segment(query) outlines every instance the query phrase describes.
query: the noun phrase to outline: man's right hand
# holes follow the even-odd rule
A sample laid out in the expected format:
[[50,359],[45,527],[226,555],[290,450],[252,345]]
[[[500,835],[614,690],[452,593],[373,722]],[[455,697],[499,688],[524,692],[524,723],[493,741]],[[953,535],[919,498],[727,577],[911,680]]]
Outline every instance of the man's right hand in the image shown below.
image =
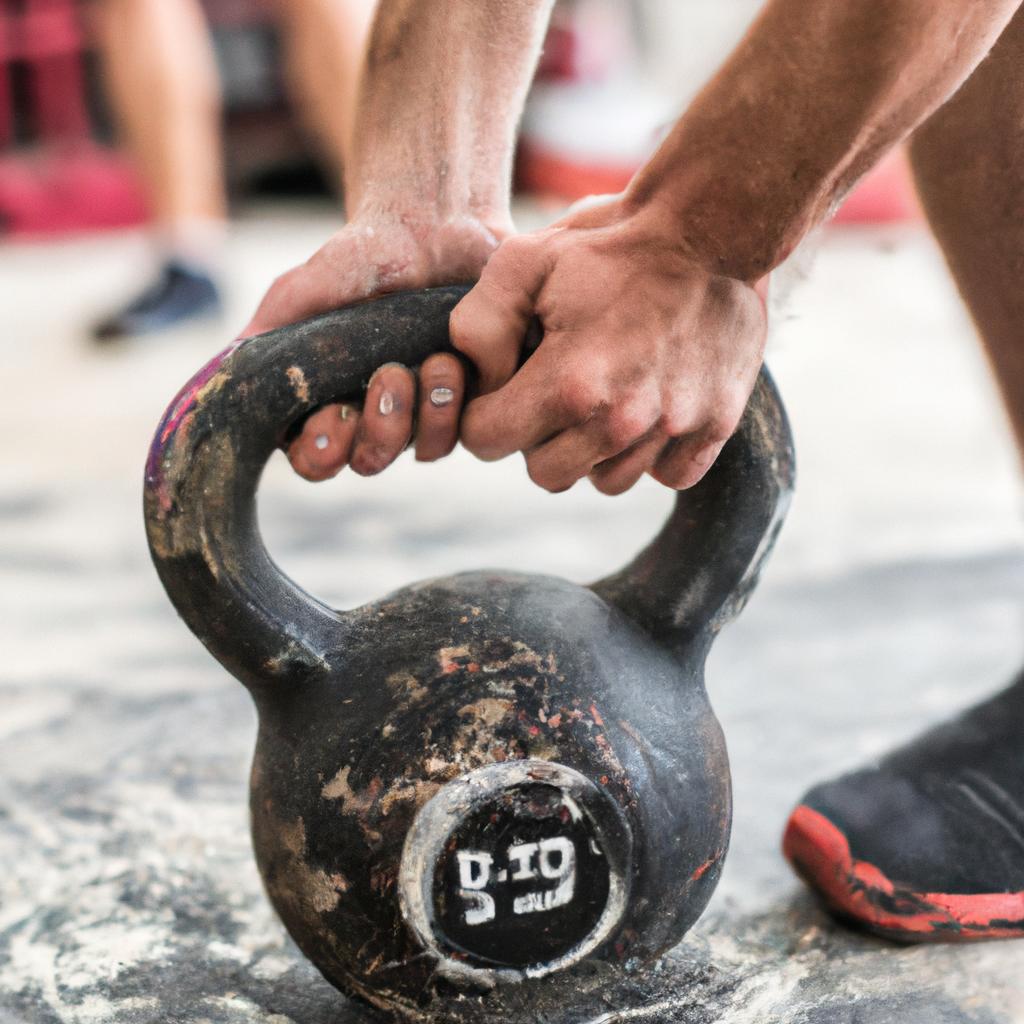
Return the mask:
[[[385,293],[476,280],[490,255],[511,226],[491,227],[469,217],[441,222],[420,221],[392,214],[354,218],[303,264],[281,275],[272,285],[240,337],[247,337]],[[313,482],[330,479],[348,465],[359,475],[374,475],[388,466],[409,443],[412,425],[416,421],[416,458],[428,462],[448,455],[457,443],[465,383],[461,361],[448,353],[431,356],[416,372],[397,364],[384,365],[372,378],[362,406],[330,405],[312,413],[286,451],[296,473]]]
[[[553,0],[379,0],[362,68],[345,177],[345,203],[350,222],[309,260],[274,283],[245,332],[248,336],[387,292],[475,281],[498,243],[510,232],[509,194],[517,125],[542,44]],[[363,475],[383,470],[408,444],[418,406],[416,454],[423,461],[443,456],[456,444],[464,387],[462,364],[452,356],[437,356],[419,368],[418,380],[406,367],[386,366],[375,375],[361,408],[326,407],[311,415],[287,452],[296,472],[310,480],[326,480],[347,464]]]

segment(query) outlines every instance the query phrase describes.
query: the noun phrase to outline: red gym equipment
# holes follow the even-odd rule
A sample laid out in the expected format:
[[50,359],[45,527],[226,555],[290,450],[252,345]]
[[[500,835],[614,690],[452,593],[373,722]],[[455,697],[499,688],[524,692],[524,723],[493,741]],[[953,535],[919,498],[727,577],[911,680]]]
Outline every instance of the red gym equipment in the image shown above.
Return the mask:
[[140,186],[129,164],[114,151],[94,141],[87,95],[87,44],[80,4],[74,0],[0,0],[0,237],[34,237],[137,224],[147,216]]

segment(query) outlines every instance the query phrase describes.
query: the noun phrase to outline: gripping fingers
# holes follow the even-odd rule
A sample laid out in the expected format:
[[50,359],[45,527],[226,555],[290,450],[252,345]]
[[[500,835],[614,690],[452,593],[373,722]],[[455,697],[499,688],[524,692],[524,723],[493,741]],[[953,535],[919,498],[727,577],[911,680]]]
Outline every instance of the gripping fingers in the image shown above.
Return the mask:
[[611,496],[622,494],[630,489],[652,467],[667,442],[663,433],[659,433],[641,440],[619,455],[595,465],[589,474],[590,481],[599,492]]
[[726,441],[709,437],[705,432],[670,440],[649,470],[651,476],[661,484],[677,490],[684,490],[697,484],[713,465]]
[[654,408],[637,403],[633,406],[598,413],[582,424],[563,431],[552,439],[530,451],[526,458],[529,475],[534,482],[547,490],[556,492],[568,489],[578,480],[591,474],[596,465],[612,460],[637,446],[641,446],[657,414]]
[[348,405],[331,405],[318,410],[307,419],[299,436],[290,444],[287,454],[293,469],[305,479],[315,482],[326,480],[336,475],[348,463],[359,420],[358,410]]
[[452,451],[458,439],[460,417],[465,393],[465,373],[461,361],[451,354],[443,353],[429,357],[422,365],[419,372],[419,385],[418,414],[416,430],[416,460],[427,462],[442,458]]
[[350,461],[351,469],[359,475],[367,476],[376,475],[392,463],[407,445],[412,433],[413,410],[415,406],[416,384],[414,374],[401,364],[391,363],[380,367],[371,379],[360,418]]

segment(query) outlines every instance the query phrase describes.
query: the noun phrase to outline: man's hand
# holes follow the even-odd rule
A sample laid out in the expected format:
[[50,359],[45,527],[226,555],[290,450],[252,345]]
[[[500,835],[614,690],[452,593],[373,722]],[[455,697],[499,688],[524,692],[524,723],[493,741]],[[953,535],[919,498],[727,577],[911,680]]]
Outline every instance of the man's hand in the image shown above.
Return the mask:
[[[491,252],[509,229],[504,225],[490,227],[468,217],[444,222],[420,222],[392,215],[373,215],[351,221],[306,262],[276,279],[241,336],[249,336],[387,292],[475,280]],[[459,360],[448,353],[429,357],[419,370],[419,388],[413,370],[393,363],[383,367],[372,377],[362,409],[347,405],[326,406],[309,417],[287,451],[294,471],[311,481],[327,480],[347,465],[360,475],[373,475],[387,467],[409,443],[414,419],[417,423],[416,458],[427,461],[449,454],[457,440],[465,377]]]
[[[687,488],[700,480],[738,424],[761,364],[766,332],[764,288],[716,274],[679,250],[677,225],[671,238],[657,209],[631,208],[621,199],[570,216],[548,229],[505,240],[487,265],[479,282],[451,314],[452,343],[477,365],[482,395],[470,402],[463,417],[461,441],[476,456],[491,461],[522,450],[532,480],[549,491],[563,491],[586,475],[602,493],[617,494],[628,489],[646,472],[668,487]],[[534,315],[543,327],[543,342],[517,372],[524,336]]]
[[[552,0],[379,0],[362,69],[351,149],[345,166],[345,203],[350,223],[304,265],[276,281],[245,333],[250,335],[386,292],[476,280],[491,252],[511,227],[508,210],[516,127],[542,44]],[[431,358],[420,369],[419,384],[406,367],[386,366],[374,376],[361,410],[334,406],[311,415],[288,451],[294,469],[310,480],[327,479],[348,463],[357,473],[372,474],[384,469],[409,442],[414,412],[418,412],[416,454],[421,460],[444,456],[456,444],[463,387],[461,363],[451,355]]]

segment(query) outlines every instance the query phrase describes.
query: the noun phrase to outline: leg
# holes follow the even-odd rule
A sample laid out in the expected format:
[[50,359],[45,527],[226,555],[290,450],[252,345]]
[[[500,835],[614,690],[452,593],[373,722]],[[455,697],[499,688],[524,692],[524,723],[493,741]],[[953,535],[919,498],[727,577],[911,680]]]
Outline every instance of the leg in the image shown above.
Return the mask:
[[931,224],[979,330],[1005,400],[1019,446],[1024,456],[1024,295],[1021,285],[1024,274],[1024,76],[1024,7],[1005,30],[995,49],[958,93],[918,131],[913,141],[912,157],[919,190]]
[[[141,172],[157,229],[167,247],[167,262],[201,278],[218,253],[226,212],[220,148],[220,94],[215,61],[203,15],[197,0],[99,0],[95,8],[96,28],[109,100],[125,141]],[[185,298],[209,298],[208,289],[185,281]],[[180,292],[183,280],[160,281],[159,293]],[[120,314],[108,323],[109,335],[121,333]],[[134,323],[151,308],[144,303],[144,309],[134,311]]]
[[299,108],[324,155],[332,164],[340,187],[341,171],[347,157],[358,83],[366,41],[373,15],[375,0],[280,0],[278,8],[281,21],[287,76]]
[[[1024,936],[1024,673],[1006,691],[864,770],[811,790],[790,820],[783,848],[795,867],[838,913],[881,934],[909,941]],[[917,131],[912,147],[913,164],[927,215],[980,332],[1024,455],[1024,123],[1024,8],[1020,10],[990,55],[956,95]]]
[[126,142],[140,167],[157,224],[164,229],[189,220],[223,220],[225,215],[220,148],[220,100],[216,66],[201,8],[196,0],[101,0],[97,7],[97,29],[108,96]]

